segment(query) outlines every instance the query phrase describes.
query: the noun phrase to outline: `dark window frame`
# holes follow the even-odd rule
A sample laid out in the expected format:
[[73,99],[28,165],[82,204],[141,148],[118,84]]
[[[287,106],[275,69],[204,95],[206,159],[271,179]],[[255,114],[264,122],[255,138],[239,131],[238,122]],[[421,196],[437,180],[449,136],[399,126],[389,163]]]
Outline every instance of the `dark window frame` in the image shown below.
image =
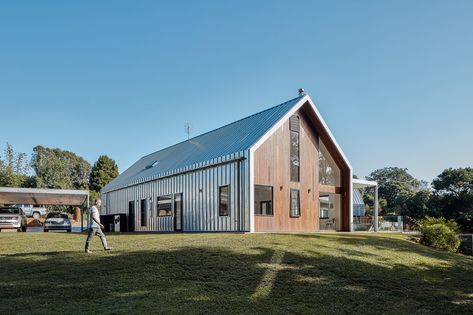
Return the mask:
[[[231,207],[230,206],[230,195],[231,197],[230,189],[230,185],[228,184],[226,185],[219,186],[218,193],[218,213],[220,217],[226,217],[230,216]],[[226,207],[227,205],[226,214],[222,214],[222,189],[225,188],[227,189],[227,202]]]
[[[147,226],[149,206],[148,203],[148,198],[146,198],[140,200],[140,226],[145,227]],[[145,207],[143,207],[143,204],[145,204]],[[144,221],[143,219],[144,217]]]
[[[297,114],[290,117],[289,127],[290,131],[289,139],[290,145],[289,155],[290,169],[290,182],[300,182],[300,118]],[[293,148],[293,134],[297,139],[297,152],[294,152]],[[297,163],[297,167],[293,160],[293,154],[296,159],[294,159]],[[297,119],[296,124],[292,121]]]
[[[301,216],[300,197],[300,190],[298,189],[290,189],[290,197],[289,199],[290,203],[289,212],[291,218],[298,218]],[[293,204],[292,200],[293,192],[297,192],[297,214],[294,214],[293,208]]]
[[[254,215],[256,216],[269,217],[273,217],[274,215],[274,187],[270,185],[258,185],[256,184],[254,185],[255,191],[257,186],[269,188],[271,188],[271,214],[268,214],[256,213],[256,208]],[[255,197],[256,195],[256,191],[254,195]]]
[[[174,198],[174,194],[169,194],[165,195],[157,196],[156,201],[156,217],[168,217],[173,216],[174,206],[173,207]],[[170,197],[169,202],[170,200],[169,204],[171,205],[171,207],[169,211],[168,214],[164,215],[160,215],[159,202],[159,198],[163,198],[164,197]]]

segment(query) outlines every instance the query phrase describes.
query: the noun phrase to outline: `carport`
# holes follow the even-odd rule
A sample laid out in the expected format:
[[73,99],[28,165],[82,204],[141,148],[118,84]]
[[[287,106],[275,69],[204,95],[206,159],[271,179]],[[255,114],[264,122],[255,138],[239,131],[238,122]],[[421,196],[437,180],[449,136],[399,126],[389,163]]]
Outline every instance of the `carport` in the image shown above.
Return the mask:
[[20,204],[43,205],[55,205],[76,206],[81,208],[81,229],[83,232],[83,213],[84,207],[89,207],[89,192],[85,190],[72,190],[54,189],[32,188],[22,188],[0,187],[0,204]]

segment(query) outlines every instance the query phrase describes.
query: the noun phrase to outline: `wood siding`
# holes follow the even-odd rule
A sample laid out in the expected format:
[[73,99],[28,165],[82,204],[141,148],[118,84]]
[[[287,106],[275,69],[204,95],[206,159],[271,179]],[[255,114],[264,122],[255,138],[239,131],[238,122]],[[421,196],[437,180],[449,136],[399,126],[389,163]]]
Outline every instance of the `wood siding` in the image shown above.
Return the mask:
[[[284,123],[278,130],[255,151],[254,166],[255,185],[264,185],[273,186],[273,216],[263,216],[255,215],[255,231],[317,231],[319,227],[319,219],[318,164],[318,138],[310,123],[303,113],[299,113],[300,120],[300,182],[290,182],[290,137],[289,120]],[[301,216],[296,218],[290,217],[290,189],[300,189],[300,204]]]

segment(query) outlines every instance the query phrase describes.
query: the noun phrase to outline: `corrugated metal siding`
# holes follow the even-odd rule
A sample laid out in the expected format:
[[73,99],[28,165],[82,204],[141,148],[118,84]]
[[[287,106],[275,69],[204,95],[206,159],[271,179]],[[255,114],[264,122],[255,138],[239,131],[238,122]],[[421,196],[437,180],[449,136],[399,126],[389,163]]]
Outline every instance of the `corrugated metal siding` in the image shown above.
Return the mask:
[[[233,159],[233,162],[147,182],[102,194],[102,198],[108,199],[106,212],[111,214],[120,213],[128,214],[128,205],[129,201],[135,201],[135,231],[174,231],[174,216],[162,217],[158,217],[156,208],[157,204],[156,200],[158,196],[182,193],[182,225],[183,231],[249,231],[249,201],[248,159],[236,160],[236,158],[249,156],[247,152],[240,152],[226,157],[216,159],[211,163],[218,163]],[[224,185],[230,185],[230,216],[218,216],[218,187]],[[141,218],[140,199],[150,200],[150,197],[152,201],[149,206],[148,215],[146,226],[141,226]]]
[[195,168],[207,164],[216,159],[227,159],[232,155],[238,152],[246,151],[258,140],[294,106],[302,97],[298,97],[284,103],[217,129],[143,157],[105,187],[101,190],[104,192],[122,188],[147,181],[153,180]]

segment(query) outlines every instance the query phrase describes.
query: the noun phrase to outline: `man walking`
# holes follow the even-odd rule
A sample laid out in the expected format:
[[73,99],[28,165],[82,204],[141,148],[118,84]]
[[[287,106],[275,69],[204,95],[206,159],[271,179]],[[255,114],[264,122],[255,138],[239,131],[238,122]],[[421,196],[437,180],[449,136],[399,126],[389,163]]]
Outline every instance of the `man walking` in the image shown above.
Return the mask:
[[104,234],[101,230],[105,227],[100,223],[100,218],[98,209],[101,205],[101,199],[95,199],[95,205],[88,209],[88,234],[85,245],[85,252],[91,254],[89,253],[93,253],[89,250],[90,243],[94,235],[98,235],[100,238],[105,251],[111,250],[111,247],[108,246],[107,241]]

